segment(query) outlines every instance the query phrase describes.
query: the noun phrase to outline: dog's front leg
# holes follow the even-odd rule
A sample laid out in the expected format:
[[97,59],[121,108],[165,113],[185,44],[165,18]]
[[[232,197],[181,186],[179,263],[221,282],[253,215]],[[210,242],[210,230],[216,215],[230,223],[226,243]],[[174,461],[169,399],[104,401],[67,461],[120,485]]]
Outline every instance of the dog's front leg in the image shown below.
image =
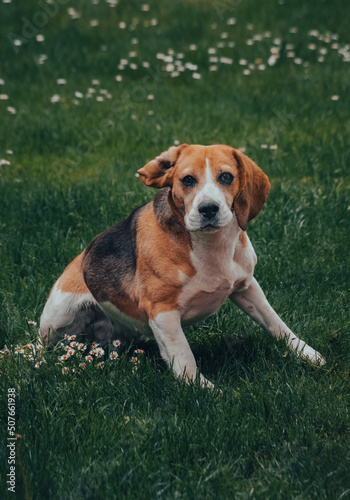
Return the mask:
[[295,335],[280,318],[270,305],[255,278],[253,278],[252,282],[248,288],[242,292],[233,293],[229,298],[252,318],[256,322],[265,329],[273,336],[278,338],[283,337],[286,339],[288,345],[300,355],[315,364],[324,364],[325,360],[320,354]]
[[[152,321],[151,319],[149,323],[159,347],[161,355],[168,365],[172,367],[174,374],[178,377],[184,377],[187,381],[196,379],[197,373],[197,367],[195,359],[184,333],[181,326],[181,320],[179,311],[160,312]],[[200,374],[200,382],[203,387],[213,387],[213,384],[207,380],[204,376]]]

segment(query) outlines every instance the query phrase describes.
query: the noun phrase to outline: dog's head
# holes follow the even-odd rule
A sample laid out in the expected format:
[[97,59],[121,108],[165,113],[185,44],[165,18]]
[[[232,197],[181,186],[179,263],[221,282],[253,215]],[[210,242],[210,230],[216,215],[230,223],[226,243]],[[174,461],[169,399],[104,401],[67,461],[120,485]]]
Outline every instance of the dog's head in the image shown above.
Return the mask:
[[140,178],[145,185],[157,188],[170,187],[174,203],[183,216],[188,231],[214,231],[229,224],[234,214],[241,229],[246,230],[248,222],[254,218],[260,211],[266,200],[270,187],[268,178],[257,165],[240,151],[225,145],[217,145],[207,146],[182,144],[176,147],[171,147],[146,165],[138,171]]

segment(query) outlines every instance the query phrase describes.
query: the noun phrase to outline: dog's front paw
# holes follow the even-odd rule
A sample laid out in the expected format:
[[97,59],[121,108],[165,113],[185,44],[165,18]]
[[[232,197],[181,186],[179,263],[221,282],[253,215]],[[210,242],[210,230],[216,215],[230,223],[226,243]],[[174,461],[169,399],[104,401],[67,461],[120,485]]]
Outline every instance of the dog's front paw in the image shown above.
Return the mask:
[[200,383],[201,387],[207,388],[214,389],[214,384],[212,383],[208,380],[201,374],[200,375]]
[[296,336],[291,334],[288,338],[288,344],[301,358],[305,359],[313,364],[321,366],[325,364],[326,360],[322,356],[322,355]]
[[321,366],[325,364],[326,362],[322,355],[311,347],[309,345],[305,344],[304,348],[301,350],[300,355],[304,358],[309,361],[313,364]]

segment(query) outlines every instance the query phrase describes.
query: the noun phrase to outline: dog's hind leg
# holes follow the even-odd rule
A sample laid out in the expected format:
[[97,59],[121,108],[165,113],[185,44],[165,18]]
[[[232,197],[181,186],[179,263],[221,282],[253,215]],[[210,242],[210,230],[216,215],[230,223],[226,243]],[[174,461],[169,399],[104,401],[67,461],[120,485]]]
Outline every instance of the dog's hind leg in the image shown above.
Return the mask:
[[83,278],[82,266],[83,258],[83,253],[72,261],[67,267],[52,289],[42,314],[40,322],[40,335],[44,342],[50,345],[54,345],[61,338],[65,335],[87,335],[91,334],[96,337],[99,341],[109,341],[113,336],[114,329],[111,321],[107,318],[87,287]]
[[56,344],[59,339],[66,335],[76,335],[87,334],[90,326],[93,322],[100,309],[96,301],[90,293],[82,294],[63,292],[58,288],[58,284],[56,283],[49,297],[42,314],[40,322],[40,335],[44,342],[50,345]]

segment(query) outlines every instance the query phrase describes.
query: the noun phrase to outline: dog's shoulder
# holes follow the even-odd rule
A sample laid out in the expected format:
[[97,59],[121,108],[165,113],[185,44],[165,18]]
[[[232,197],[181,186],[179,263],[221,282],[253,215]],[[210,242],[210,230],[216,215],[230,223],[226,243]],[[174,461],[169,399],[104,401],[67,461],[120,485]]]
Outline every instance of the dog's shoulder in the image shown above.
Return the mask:
[[97,235],[86,248],[84,254],[84,267],[86,263],[97,259],[99,264],[111,256],[125,258],[129,261],[135,254],[136,243],[137,223],[146,206],[147,205],[142,205],[134,210],[127,218],[111,227],[103,232]]
[[91,292],[96,294],[98,289],[103,288],[103,284],[108,284],[111,286],[123,288],[126,283],[131,281],[135,275],[137,264],[137,230],[138,220],[148,205],[143,205],[134,210],[126,219],[113,226],[95,237],[87,247],[84,252],[83,259],[83,274],[85,282]]

